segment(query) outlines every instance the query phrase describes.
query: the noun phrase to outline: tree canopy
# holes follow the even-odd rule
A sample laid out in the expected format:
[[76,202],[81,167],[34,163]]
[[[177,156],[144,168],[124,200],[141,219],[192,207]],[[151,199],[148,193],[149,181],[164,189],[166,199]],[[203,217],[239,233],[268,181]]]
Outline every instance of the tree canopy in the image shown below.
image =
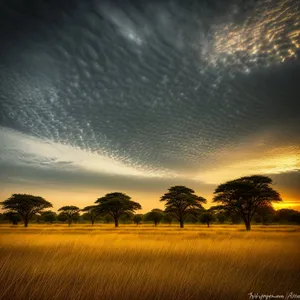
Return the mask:
[[133,218],[133,222],[137,225],[138,225],[142,222],[143,218],[143,215],[141,214],[135,214]]
[[21,220],[21,219],[18,213],[11,211],[7,211],[9,212],[4,213],[4,218],[8,220],[14,225],[18,225],[18,224]]
[[207,225],[207,227],[210,227],[210,225],[214,220],[215,222],[215,218],[213,214],[212,215],[209,211],[205,211],[207,212],[202,213],[199,218],[200,222],[208,224]]
[[65,215],[65,216],[68,222],[69,226],[71,225],[74,220],[74,217],[77,217],[79,215],[79,211],[80,211],[79,207],[75,206],[64,206],[57,210],[61,212]]
[[0,202],[0,205],[2,205],[2,208],[9,211],[18,213],[20,217],[24,223],[24,226],[27,227],[29,221],[35,214],[39,213],[44,209],[52,207],[52,204],[43,198],[39,196],[35,196],[27,194],[13,194],[10,198],[4,201]]
[[46,212],[42,212],[41,215],[42,220],[48,223],[52,223],[51,224],[57,219],[57,214],[55,212],[51,211],[44,211]]
[[188,214],[198,214],[203,208],[201,204],[206,203],[206,199],[200,196],[197,196],[193,190],[185,186],[174,186],[169,188],[167,193],[166,193],[161,197],[160,201],[165,202],[165,212],[175,217],[179,221],[181,229],[183,228],[185,219]]
[[256,175],[243,177],[227,182],[218,186],[214,192],[215,196],[213,202],[222,203],[224,209],[232,213],[235,213],[241,217],[245,224],[247,230],[251,230],[251,221],[259,207],[269,205],[273,202],[277,202],[282,201],[280,194],[271,187],[272,179],[266,176]]
[[100,213],[97,209],[98,206],[96,205],[90,205],[92,206],[87,206],[82,209],[81,211],[86,213],[86,215],[91,222],[91,223],[93,226],[95,222],[98,217],[99,217]]
[[158,209],[152,209],[152,210],[144,215],[144,220],[147,221],[152,221],[156,227],[164,218],[164,212],[162,210]]
[[120,216],[135,212],[135,211],[140,209],[142,208],[140,204],[131,200],[131,197],[127,195],[124,193],[119,192],[115,192],[113,193],[109,193],[102,197],[96,200],[97,205],[97,211],[102,214],[103,213],[109,214],[114,220],[116,228],[119,224],[119,220]]

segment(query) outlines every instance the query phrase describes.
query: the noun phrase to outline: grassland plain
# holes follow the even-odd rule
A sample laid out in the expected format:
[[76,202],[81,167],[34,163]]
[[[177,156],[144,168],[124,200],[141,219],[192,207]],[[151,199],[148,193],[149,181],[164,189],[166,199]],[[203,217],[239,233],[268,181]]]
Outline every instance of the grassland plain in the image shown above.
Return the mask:
[[242,226],[215,225],[210,228],[200,225],[187,225],[185,229],[181,229],[174,225],[161,225],[156,228],[150,225],[121,225],[116,229],[109,225],[74,225],[70,227],[55,224],[51,226],[41,225],[31,225],[27,228],[0,225],[0,299],[25,300],[66,299],[82,300],[105,299],[145,300],[161,299],[166,300],[199,299],[219,299],[223,300],[250,299],[249,293],[258,294],[285,295],[289,293],[300,294],[300,226],[253,226],[252,232],[246,232]]

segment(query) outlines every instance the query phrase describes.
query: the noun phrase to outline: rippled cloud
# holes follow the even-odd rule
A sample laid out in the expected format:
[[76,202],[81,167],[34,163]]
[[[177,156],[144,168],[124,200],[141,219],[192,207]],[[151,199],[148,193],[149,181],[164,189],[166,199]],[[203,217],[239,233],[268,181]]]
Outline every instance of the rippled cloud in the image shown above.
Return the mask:
[[[61,174],[81,172],[93,183],[100,176],[108,186],[112,175],[132,187],[132,178],[141,178],[155,189],[161,179],[165,184],[180,181],[203,187],[246,174],[247,172],[269,174],[291,173],[299,169],[300,121],[299,111],[300,79],[299,56],[299,3],[293,0],[259,1],[197,1],[186,3],[178,1],[146,1],[142,3],[134,1],[106,1],[102,2],[77,0],[70,3],[38,2],[29,6],[20,1],[3,1],[0,5],[0,35],[2,43],[0,50],[0,107],[1,163],[6,173],[3,178],[20,178],[15,170],[28,167],[28,172],[46,180],[60,178]],[[77,176],[72,179],[79,181]]]

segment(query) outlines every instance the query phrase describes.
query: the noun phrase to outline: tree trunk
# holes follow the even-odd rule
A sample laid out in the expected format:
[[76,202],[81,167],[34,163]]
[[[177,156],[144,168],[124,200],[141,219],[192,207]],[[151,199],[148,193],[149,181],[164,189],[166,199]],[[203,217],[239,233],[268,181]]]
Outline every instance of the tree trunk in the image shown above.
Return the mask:
[[68,220],[69,227],[70,225],[71,227],[72,220]]
[[180,228],[184,228],[184,222],[182,217],[181,216],[179,221],[180,223]]
[[91,221],[92,227],[94,224],[95,220],[93,218]]
[[207,223],[207,227],[210,227],[210,225],[208,221]]
[[154,222],[155,227],[157,227],[157,222]]
[[118,218],[116,218],[114,219],[115,225],[115,227],[118,227],[119,223],[119,222]]
[[245,222],[246,230],[249,231],[251,230],[251,224],[250,220],[246,220]]
[[26,217],[24,220],[24,227],[28,227],[28,219]]

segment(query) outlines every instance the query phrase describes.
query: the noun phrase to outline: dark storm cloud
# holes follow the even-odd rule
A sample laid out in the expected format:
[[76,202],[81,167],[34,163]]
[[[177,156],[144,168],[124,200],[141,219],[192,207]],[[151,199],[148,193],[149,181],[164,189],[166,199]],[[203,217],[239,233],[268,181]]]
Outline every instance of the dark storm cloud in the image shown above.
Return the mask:
[[14,129],[29,135],[117,158],[127,164],[178,171],[200,169],[216,150],[234,146],[238,140],[260,131],[276,131],[274,141],[278,136],[284,145],[300,145],[300,120],[299,115],[300,75],[299,60],[293,59],[281,64],[273,64],[272,57],[263,56],[261,60],[270,61],[269,68],[258,65],[245,65],[246,71],[238,65],[210,65],[204,60],[209,45],[214,23],[218,18],[227,22],[231,12],[237,8],[243,17],[252,9],[241,2],[232,1],[194,2],[127,2],[69,1],[67,5],[62,1],[14,1],[1,1],[0,8],[0,36],[1,40],[0,59],[0,126]]

